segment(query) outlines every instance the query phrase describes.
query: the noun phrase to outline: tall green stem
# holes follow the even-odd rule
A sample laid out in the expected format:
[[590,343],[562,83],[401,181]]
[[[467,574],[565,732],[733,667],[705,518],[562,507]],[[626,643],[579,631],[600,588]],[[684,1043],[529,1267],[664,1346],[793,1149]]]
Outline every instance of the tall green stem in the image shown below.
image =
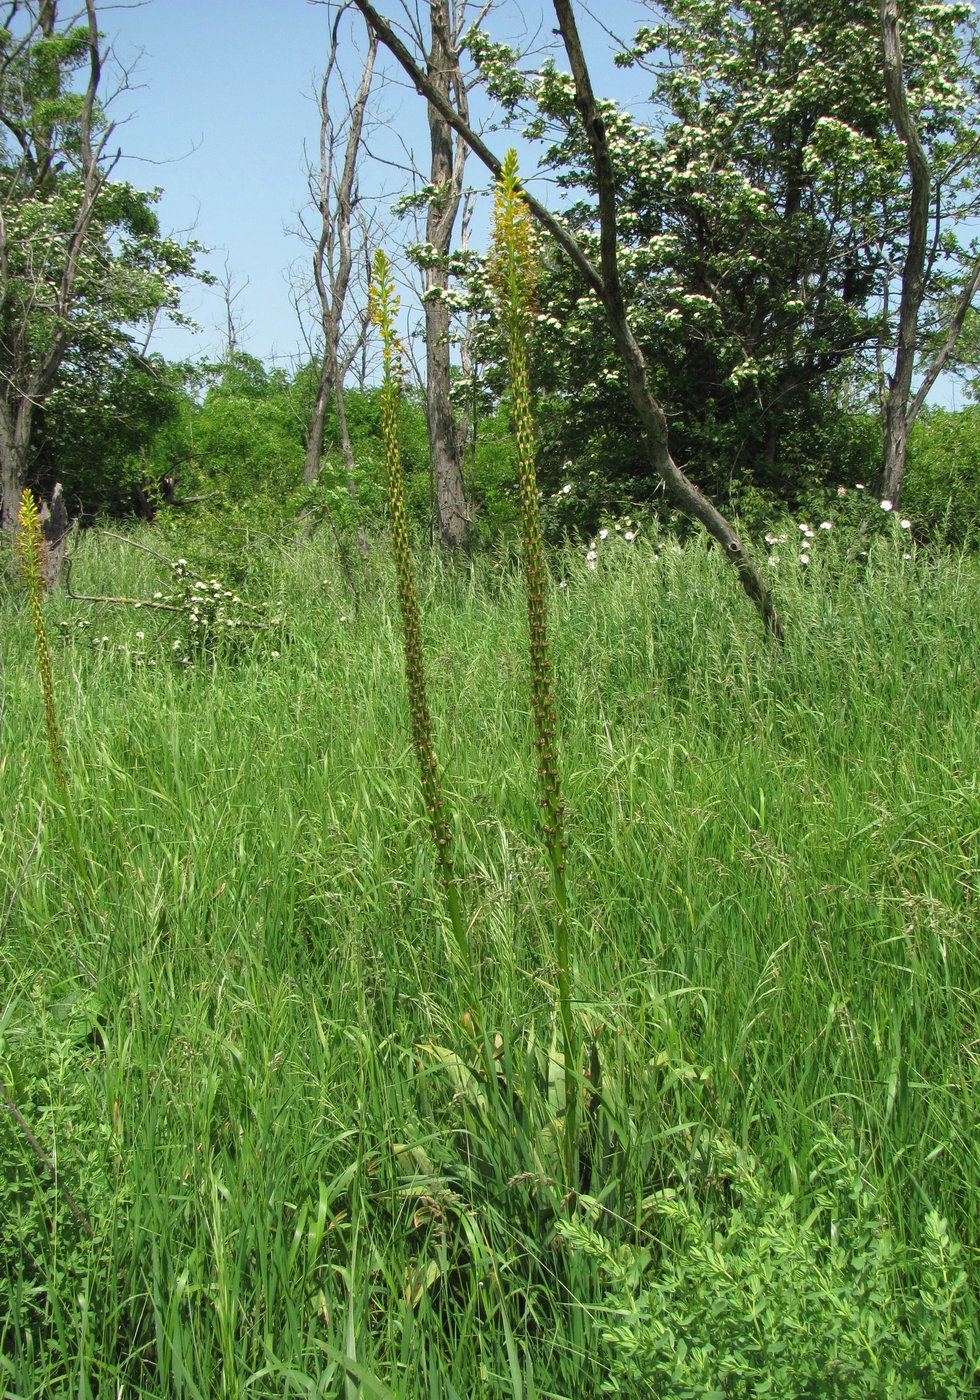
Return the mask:
[[527,353],[537,281],[537,261],[532,216],[518,182],[516,152],[507,152],[495,195],[495,222],[490,274],[507,338],[508,367],[512,394],[512,412],[518,459],[529,640],[532,709],[543,815],[543,838],[551,870],[554,899],[559,1005],[564,1061],[565,1107],[565,1173],[567,1190],[577,1187],[578,1048],[572,1006],[572,979],[565,860],[566,845],[557,751],[555,692],[548,640],[546,570],[539,509]]

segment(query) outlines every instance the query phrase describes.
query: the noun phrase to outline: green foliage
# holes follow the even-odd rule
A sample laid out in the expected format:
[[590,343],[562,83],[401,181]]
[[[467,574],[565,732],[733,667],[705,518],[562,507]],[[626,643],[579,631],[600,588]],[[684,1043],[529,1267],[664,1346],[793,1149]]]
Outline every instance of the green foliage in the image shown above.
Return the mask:
[[230,503],[245,502],[258,498],[266,502],[285,501],[302,482],[305,422],[285,371],[267,368],[258,360],[239,351],[229,362],[212,368],[213,382],[208,388],[193,419],[193,461],[178,478],[196,491],[218,490]]
[[171,475],[177,453],[173,446],[161,452],[164,442],[172,444],[189,431],[191,368],[153,356],[146,358],[127,355],[67,371],[39,414],[36,437],[36,473],[43,486],[61,481],[68,496],[70,510],[86,516],[129,513],[134,508],[136,492],[152,490],[162,477]]
[[956,412],[939,408],[925,410],[915,425],[910,439],[907,477],[902,498],[902,508],[920,522],[928,537],[954,546],[977,545],[980,541],[980,406],[970,405]]
[[804,1201],[776,1189],[756,1160],[722,1136],[704,1141],[695,1151],[687,1180],[650,1198],[649,1244],[612,1246],[588,1221],[588,1201],[577,1220],[558,1223],[564,1238],[598,1263],[606,1281],[599,1326],[611,1362],[603,1393],[663,1400],[701,1400],[706,1397],[818,1396],[836,1400],[920,1400],[921,1396],[957,1398],[971,1391],[979,1358],[968,1300],[964,1250],[950,1238],[947,1224],[934,1209],[925,1218],[921,1245],[902,1249],[882,1213],[882,1199],[857,1161],[833,1140],[820,1144]]

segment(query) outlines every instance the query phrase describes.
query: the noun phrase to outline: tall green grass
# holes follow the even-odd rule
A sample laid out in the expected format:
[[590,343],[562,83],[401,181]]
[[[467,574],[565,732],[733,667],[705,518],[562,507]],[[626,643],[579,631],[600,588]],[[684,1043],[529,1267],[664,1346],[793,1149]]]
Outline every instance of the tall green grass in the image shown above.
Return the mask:
[[[145,613],[85,612],[104,645],[73,640],[53,656],[86,882],[56,821],[28,613],[13,590],[3,601],[0,899],[0,1074],[95,1230],[90,1241],[10,1118],[0,1121],[0,1394],[74,1396],[588,1396],[610,1369],[603,1262],[570,1242],[555,1207],[563,1107],[548,866],[537,837],[522,581],[507,559],[479,559],[460,571],[429,559],[418,576],[433,707],[481,998],[510,1125],[506,1133],[458,1051],[466,978],[445,955],[444,914],[413,773],[393,579],[383,554],[366,558],[359,616],[327,548],[266,548],[243,559],[237,587],[283,598],[287,629],[231,664],[179,669],[131,665],[131,652],[154,646]],[[898,1278],[914,1301],[916,1252],[938,1211],[963,1247],[971,1291],[979,1270],[977,1030],[980,568],[972,557],[904,558],[884,539],[861,568],[834,557],[779,579],[786,643],[762,640],[716,553],[701,546],[620,549],[591,569],[572,553],[556,560],[550,604],[569,833],[568,891],[575,936],[576,1027],[592,1059],[583,1194],[605,1240],[634,1249],[666,1248],[657,1193],[725,1190],[704,1164],[719,1140],[750,1152],[758,1173],[803,1221],[820,1194],[829,1151],[844,1154],[909,1263]],[[90,536],[74,567],[78,590],[128,595],[159,587],[153,560]],[[58,597],[45,603],[50,634],[82,610]]]

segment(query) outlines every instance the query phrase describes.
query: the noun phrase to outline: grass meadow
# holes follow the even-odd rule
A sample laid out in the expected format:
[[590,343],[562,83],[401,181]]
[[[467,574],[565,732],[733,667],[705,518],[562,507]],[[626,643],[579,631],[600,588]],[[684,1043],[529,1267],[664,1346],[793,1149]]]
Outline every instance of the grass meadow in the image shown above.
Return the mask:
[[[182,615],[51,597],[45,602],[72,818],[48,755],[30,615],[15,583],[3,596],[0,755],[0,1223],[0,1393],[5,1397],[422,1397],[957,1396],[975,1393],[980,1252],[980,858],[980,566],[976,558],[907,551],[887,532],[857,561],[832,536],[807,568],[788,558],[773,569],[787,640],[767,640],[719,553],[697,541],[554,555],[550,603],[564,789],[575,1019],[583,1053],[577,1194],[561,1185],[563,1082],[549,870],[538,832],[523,585],[507,549],[454,568],[428,557],[419,563],[430,699],[492,1072],[473,1039],[469,986],[447,926],[412,755],[392,568],[381,548],[358,561],[358,608],[325,539],[280,547],[264,539],[191,564],[254,603],[270,600],[281,621],[231,655],[189,657]],[[72,581],[77,592],[147,598],[173,586],[161,560],[92,533],[79,545]],[[179,546],[150,532],[137,538],[170,558]]]

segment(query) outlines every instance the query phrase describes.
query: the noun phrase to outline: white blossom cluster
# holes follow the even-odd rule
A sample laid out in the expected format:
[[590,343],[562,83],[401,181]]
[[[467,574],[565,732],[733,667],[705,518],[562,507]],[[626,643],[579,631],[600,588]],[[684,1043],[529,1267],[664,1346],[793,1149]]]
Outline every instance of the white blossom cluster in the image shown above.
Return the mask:
[[[823,519],[815,528],[807,521],[798,522],[797,529],[800,537],[798,541],[787,533],[779,534],[767,532],[763,538],[769,549],[768,563],[770,568],[776,568],[782,561],[782,557],[777,551],[780,546],[790,546],[790,555],[798,548],[798,563],[805,567],[810,565],[815,555],[815,551],[820,539],[829,536],[835,527],[833,520]],[[897,518],[898,533],[912,532],[912,521],[908,518]],[[891,515],[895,509],[893,503],[886,498],[877,503],[884,515]],[[856,483],[853,488],[853,497],[859,501],[866,490],[864,483]],[[837,487],[837,496],[842,502],[851,494],[846,486]],[[912,556],[906,551],[902,556],[908,561]]]
[[265,619],[264,609],[244,603],[240,596],[214,576],[206,579],[195,577],[186,560],[181,558],[173,565],[174,591],[166,601],[180,609],[183,617],[178,633],[170,642],[171,660],[180,667],[189,667],[197,660],[233,657],[241,651],[248,636],[278,625],[279,618]]
[[[145,599],[119,598],[101,600],[106,604],[118,604],[161,620],[161,626],[148,642],[145,628],[137,629],[131,638],[113,642],[109,635],[94,631],[89,619],[64,620],[59,624],[63,642],[84,642],[102,659],[114,654],[124,655],[136,669],[157,667],[158,656],[181,669],[189,668],[197,662],[233,659],[253,647],[258,637],[272,637],[281,623],[281,617],[271,615],[268,608],[247,603],[217,577],[199,578],[183,557],[172,565],[173,583],[170,592],[157,591]],[[278,649],[269,653],[274,660],[280,655]]]
[[[617,545],[630,545],[638,538],[641,528],[640,523],[629,516],[624,516],[601,527],[589,542],[585,550],[586,566],[591,570],[596,570],[601,552]],[[660,555],[653,554],[654,562]]]

